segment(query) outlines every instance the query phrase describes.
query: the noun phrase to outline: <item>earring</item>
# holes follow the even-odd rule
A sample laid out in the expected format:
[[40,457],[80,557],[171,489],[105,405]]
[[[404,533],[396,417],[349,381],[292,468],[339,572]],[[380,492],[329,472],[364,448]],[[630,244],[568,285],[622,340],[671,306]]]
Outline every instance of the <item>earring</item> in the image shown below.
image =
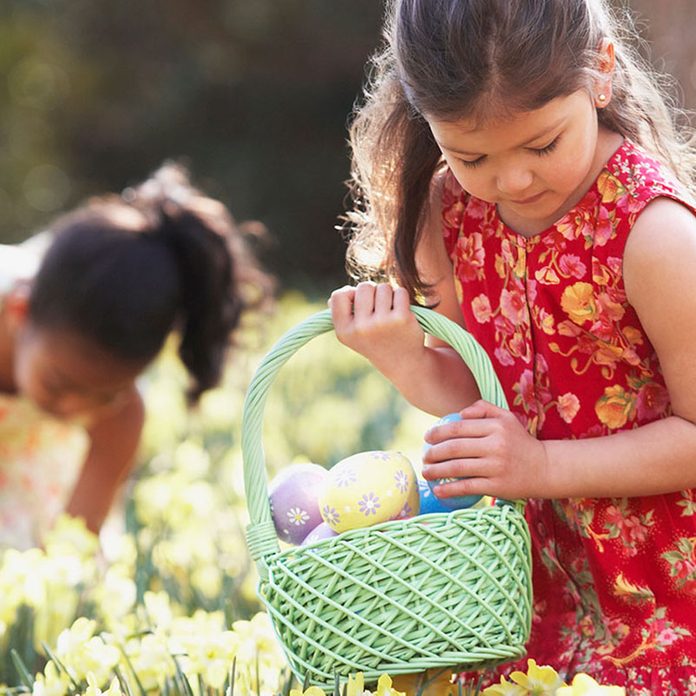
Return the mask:
[[600,106],[602,106],[606,104],[607,100],[607,96],[604,94],[599,94],[597,98],[597,102],[598,101]]

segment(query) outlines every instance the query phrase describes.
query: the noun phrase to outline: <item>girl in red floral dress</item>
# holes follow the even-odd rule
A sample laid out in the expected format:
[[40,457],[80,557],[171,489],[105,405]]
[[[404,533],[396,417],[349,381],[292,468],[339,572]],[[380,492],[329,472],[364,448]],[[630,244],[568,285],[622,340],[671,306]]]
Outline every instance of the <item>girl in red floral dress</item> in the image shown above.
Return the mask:
[[[432,446],[424,457],[425,478],[462,478],[437,489],[438,496],[477,494],[528,499],[527,514],[533,541],[535,616],[528,656],[556,667],[565,679],[584,671],[602,682],[623,685],[631,695],[696,693],[696,208],[693,204],[695,152],[674,127],[667,105],[647,71],[616,35],[620,23],[599,0],[394,0],[389,15],[387,46],[376,60],[373,83],[352,127],[356,194],[349,260],[355,270],[389,282],[365,282],[333,292],[330,304],[339,340],[369,358],[414,405],[437,415],[459,410],[464,420],[433,428],[425,437]],[[469,371],[450,347],[425,337],[408,308],[411,301],[423,300],[470,331],[488,352],[506,393],[511,413],[482,401]]]

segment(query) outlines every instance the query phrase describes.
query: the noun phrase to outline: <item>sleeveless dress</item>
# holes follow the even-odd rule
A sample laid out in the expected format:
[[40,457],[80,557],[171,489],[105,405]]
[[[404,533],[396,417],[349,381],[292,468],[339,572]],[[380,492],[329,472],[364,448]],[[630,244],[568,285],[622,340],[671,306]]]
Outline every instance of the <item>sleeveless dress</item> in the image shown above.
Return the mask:
[[[596,437],[639,426],[670,415],[670,401],[658,360],[632,306],[627,302],[622,273],[623,249],[636,218],[649,202],[661,196],[677,200],[696,213],[694,205],[668,176],[665,168],[629,141],[624,141],[579,203],[549,229],[527,239],[504,225],[494,206],[466,194],[448,171],[443,196],[443,234],[453,267],[466,327],[488,352],[512,410],[533,435],[542,440]],[[565,679],[584,671],[602,683],[625,686],[630,696],[696,693],[696,497],[694,489],[639,498],[530,500],[526,508],[533,548],[534,620],[527,654],[539,664],[551,664]],[[514,666],[526,670],[526,660]]]
[[[88,441],[85,431],[76,425],[62,422],[46,415],[20,396],[0,393],[0,549],[11,547],[23,550],[40,544],[43,537],[67,503],[78,476],[87,451]],[[0,245],[0,307],[14,283],[29,280],[35,272],[46,241],[38,236],[20,245]]]

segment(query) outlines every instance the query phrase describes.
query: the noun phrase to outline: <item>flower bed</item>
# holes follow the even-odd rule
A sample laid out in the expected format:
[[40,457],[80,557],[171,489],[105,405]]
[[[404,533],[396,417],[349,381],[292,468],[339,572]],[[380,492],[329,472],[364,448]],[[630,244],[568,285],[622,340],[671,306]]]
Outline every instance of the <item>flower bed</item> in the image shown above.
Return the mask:
[[[62,519],[41,549],[4,552],[0,558],[0,681],[6,693],[31,693],[41,696],[181,694],[215,696],[323,696],[320,688],[293,684],[268,621],[255,597],[256,578],[242,537],[247,518],[243,495],[239,433],[244,387],[264,348],[257,343],[257,351],[238,354],[222,388],[205,395],[198,412],[187,418],[181,394],[183,376],[176,361],[165,356],[142,382],[148,409],[141,466],[130,481],[126,509],[115,515],[98,541],[78,520]],[[302,458],[329,466],[348,454],[371,449],[398,448],[419,459],[422,433],[432,419],[409,408],[390,386],[359,357],[338,347],[333,337],[321,337],[292,359],[278,380],[268,404],[270,430],[266,445],[270,476],[293,459]],[[527,674],[515,673],[483,694],[611,694],[586,681],[565,688],[549,669],[531,664]],[[319,308],[294,295],[281,302],[275,323],[267,329],[267,342]],[[371,692],[380,696],[398,696],[399,680],[384,676]],[[338,689],[349,696],[370,693],[358,674]],[[477,693],[474,686],[448,685],[452,695]]]

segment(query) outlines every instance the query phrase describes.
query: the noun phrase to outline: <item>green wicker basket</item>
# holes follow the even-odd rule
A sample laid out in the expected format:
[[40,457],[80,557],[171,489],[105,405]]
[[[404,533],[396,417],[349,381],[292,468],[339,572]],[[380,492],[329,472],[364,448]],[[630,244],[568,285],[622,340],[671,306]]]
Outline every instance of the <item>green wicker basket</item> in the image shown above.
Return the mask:
[[[242,442],[246,494],[250,517],[246,540],[260,575],[258,590],[296,678],[330,688],[337,678],[361,671],[369,682],[383,673],[406,674],[441,667],[477,668],[523,656],[531,622],[531,572],[530,541],[521,501],[498,501],[496,505],[430,514],[349,531],[309,545],[281,551],[272,520],[262,444],[263,412],[270,385],[285,362],[312,338],[333,329],[329,310],[314,315],[284,334],[263,360],[249,386],[244,407]],[[453,346],[473,371],[483,398],[507,409],[505,397],[487,355],[470,335],[453,322],[430,310],[412,307],[422,329]]]

